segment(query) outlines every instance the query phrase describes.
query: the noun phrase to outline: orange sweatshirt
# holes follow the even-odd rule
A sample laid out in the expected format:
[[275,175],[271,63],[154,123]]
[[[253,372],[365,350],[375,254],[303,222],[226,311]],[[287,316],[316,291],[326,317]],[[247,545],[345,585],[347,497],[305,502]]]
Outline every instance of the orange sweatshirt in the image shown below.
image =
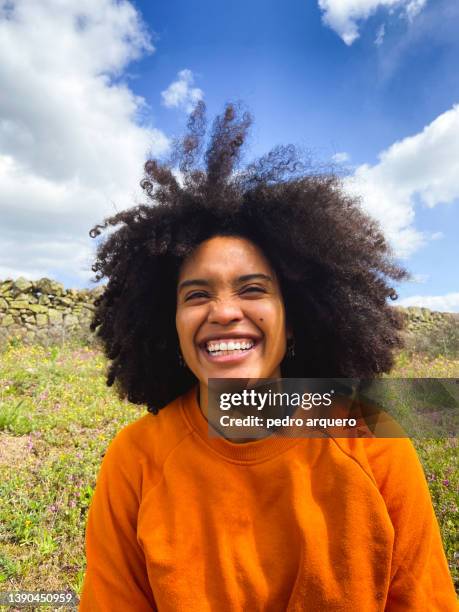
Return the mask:
[[147,414],[121,430],[109,446],[102,463],[89,513],[86,531],[87,570],[80,600],[80,612],[276,612],[325,611],[374,612],[381,611],[450,612],[458,607],[424,473],[409,439],[300,439],[273,437],[241,444],[208,436],[208,425],[197,403],[196,387],[161,410],[158,415]]

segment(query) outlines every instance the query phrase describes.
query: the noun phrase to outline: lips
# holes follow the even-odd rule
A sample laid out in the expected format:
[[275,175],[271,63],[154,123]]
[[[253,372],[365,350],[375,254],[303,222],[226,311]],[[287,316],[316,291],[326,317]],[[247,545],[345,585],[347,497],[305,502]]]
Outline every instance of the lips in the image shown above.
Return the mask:
[[205,347],[209,342],[224,342],[228,343],[231,340],[235,342],[250,341],[256,343],[261,340],[260,336],[250,333],[245,334],[240,332],[238,333],[233,332],[232,334],[228,333],[224,334],[215,334],[207,336],[198,341],[198,345],[201,347]]
[[[253,336],[244,335],[239,336],[234,334],[230,336],[216,336],[207,339],[199,343],[200,352],[204,355],[206,360],[212,363],[230,363],[228,364],[238,363],[246,359],[257,350],[262,340]],[[209,346],[214,350],[210,351]]]
[[248,350],[255,344],[254,340],[250,339],[242,338],[231,338],[225,339],[210,340],[205,343],[205,348],[211,353],[222,351],[244,350]]

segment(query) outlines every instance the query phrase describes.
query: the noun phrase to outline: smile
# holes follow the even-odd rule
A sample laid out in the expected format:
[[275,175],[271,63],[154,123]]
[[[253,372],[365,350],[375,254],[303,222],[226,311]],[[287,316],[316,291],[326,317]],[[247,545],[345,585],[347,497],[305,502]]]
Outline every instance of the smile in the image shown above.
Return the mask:
[[200,347],[208,360],[212,362],[237,362],[244,359],[255,350],[259,343],[260,342],[250,338],[233,338],[235,339],[210,340]]

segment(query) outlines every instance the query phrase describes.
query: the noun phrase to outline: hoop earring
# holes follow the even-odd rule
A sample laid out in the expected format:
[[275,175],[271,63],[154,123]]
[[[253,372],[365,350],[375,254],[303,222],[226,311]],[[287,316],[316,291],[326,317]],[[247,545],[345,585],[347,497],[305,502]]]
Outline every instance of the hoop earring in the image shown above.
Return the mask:
[[295,340],[296,339],[292,338],[288,340],[287,345],[287,351],[286,356],[289,358],[294,358],[295,354]]

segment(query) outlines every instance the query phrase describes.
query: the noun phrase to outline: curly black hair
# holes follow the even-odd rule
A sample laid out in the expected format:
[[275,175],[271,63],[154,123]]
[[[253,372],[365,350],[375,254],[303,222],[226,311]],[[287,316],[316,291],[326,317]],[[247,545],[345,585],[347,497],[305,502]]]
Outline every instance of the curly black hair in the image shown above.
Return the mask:
[[93,282],[109,278],[104,292],[96,301],[91,328],[102,341],[105,354],[111,362],[107,374],[107,386],[115,382],[119,397],[145,406],[154,414],[197,382],[191,371],[180,365],[175,321],[177,277],[182,262],[204,240],[217,235],[232,235],[246,237],[261,249],[278,275],[286,312],[295,340],[295,358],[282,360],[281,371],[283,377],[351,377],[372,378],[393,368],[395,350],[402,347],[403,315],[385,301],[398,296],[386,279],[399,281],[409,276],[407,271],[395,263],[391,250],[378,224],[362,210],[359,199],[345,194],[341,179],[334,171],[318,171],[293,145],[277,147],[253,163],[240,168],[241,148],[246,140],[252,117],[240,104],[227,104],[223,113],[213,123],[207,149],[203,151],[206,133],[205,105],[200,101],[189,117],[185,136],[175,141],[174,153],[167,163],[152,159],[146,162],[141,185],[151,203],[138,205],[108,218],[89,232],[93,238],[109,226],[123,224],[99,245],[92,270],[97,273]]

